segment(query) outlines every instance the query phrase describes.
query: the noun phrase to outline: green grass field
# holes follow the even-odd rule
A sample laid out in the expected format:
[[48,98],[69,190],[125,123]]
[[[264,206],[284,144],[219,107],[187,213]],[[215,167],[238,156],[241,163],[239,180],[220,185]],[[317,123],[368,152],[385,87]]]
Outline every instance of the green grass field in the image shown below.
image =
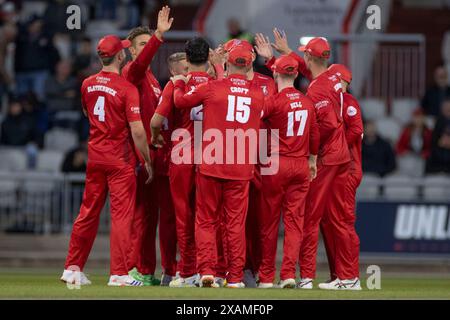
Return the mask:
[[[122,288],[114,288],[106,286],[108,275],[99,273],[93,273],[89,275],[94,285],[83,287],[79,290],[69,290],[66,285],[58,280],[59,271],[32,269],[19,270],[3,269],[0,272],[0,299],[131,299],[450,299],[450,277],[441,275],[421,276],[408,275],[398,276],[382,276],[382,290],[368,290],[365,286],[365,278],[362,282],[364,290],[360,292],[330,292],[317,289],[312,290],[252,289],[233,290],[229,289],[208,289],[204,288],[180,289],[158,287]],[[323,280],[322,276],[317,280]]]

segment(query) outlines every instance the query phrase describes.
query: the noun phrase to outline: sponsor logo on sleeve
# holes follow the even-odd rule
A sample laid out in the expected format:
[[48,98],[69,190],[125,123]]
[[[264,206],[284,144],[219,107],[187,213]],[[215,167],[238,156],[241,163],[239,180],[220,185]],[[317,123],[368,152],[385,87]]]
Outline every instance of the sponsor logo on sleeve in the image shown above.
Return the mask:
[[357,113],[357,109],[353,106],[349,106],[347,110],[347,115],[351,117],[355,116]]

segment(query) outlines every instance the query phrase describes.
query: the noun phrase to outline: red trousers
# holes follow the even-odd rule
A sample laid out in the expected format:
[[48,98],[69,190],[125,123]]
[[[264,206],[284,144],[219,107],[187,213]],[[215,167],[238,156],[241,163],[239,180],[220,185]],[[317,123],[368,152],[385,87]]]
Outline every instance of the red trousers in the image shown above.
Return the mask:
[[[196,207],[197,211],[195,223],[195,233],[198,270],[201,275],[216,275],[217,257],[217,235],[220,222],[223,222],[227,253],[228,269],[227,282],[233,283],[242,281],[246,247],[245,240],[245,222],[248,204],[249,181],[233,180],[225,180],[204,175],[197,173]],[[221,204],[223,209],[218,211]],[[218,216],[221,212],[223,217]]]
[[[359,276],[359,254],[360,242],[354,226],[356,218],[356,191],[362,179],[362,172],[358,171],[359,172],[351,172],[348,177],[345,190],[346,190],[346,195],[345,200],[346,210],[343,219],[348,232],[351,245],[351,252],[346,253],[345,257],[348,257],[352,272],[347,279],[352,279]],[[321,231],[323,237],[328,260],[330,272],[330,279],[334,280],[338,277],[336,273],[336,246],[340,245],[336,240],[333,233],[333,226],[327,211],[325,213],[320,225]]]
[[259,270],[261,262],[262,257],[261,240],[261,211],[260,207],[261,195],[260,185],[256,185],[253,181],[250,183],[249,200],[249,204],[246,222],[246,260],[245,269],[251,270],[253,274],[257,274]]
[[167,176],[155,175],[153,181],[149,184],[144,184],[148,176],[145,170],[141,169],[138,174],[137,183],[138,188],[137,193],[135,218],[133,222],[133,233],[132,237],[133,249],[133,253],[130,259],[132,266],[136,266],[139,271],[143,274],[154,274],[156,266],[156,234],[159,215],[159,234],[161,258],[161,264],[165,274],[174,276],[177,270],[176,254],[177,252],[177,242],[175,226],[175,217],[169,185],[169,180]]
[[129,270],[128,257],[131,247],[131,225],[135,209],[136,189],[136,182],[135,167],[131,165],[116,166],[112,165],[97,164],[88,162],[86,173],[86,183],[82,202],[79,214],[74,223],[71,236],[67,258],[65,264],[65,269],[69,269],[72,266],[76,266],[83,270],[93,245],[98,230],[100,213],[105,203],[108,190],[110,195],[111,227],[110,234],[110,275],[127,275]]
[[178,242],[180,257],[178,268],[181,277],[189,277],[197,273],[196,258],[195,235],[195,165],[187,164],[180,164],[178,165],[171,163],[169,169],[170,187],[172,194],[176,220],[176,234]]
[[353,273],[350,254],[352,251],[352,241],[345,222],[346,212],[346,187],[348,178],[350,162],[340,165],[326,166],[319,163],[318,168],[317,177],[311,183],[306,202],[304,225],[304,234],[300,254],[300,272],[302,278],[315,278],[316,266],[316,260],[319,237],[319,228],[322,218],[326,215],[330,231],[336,244],[335,248],[335,273],[341,279],[350,279]]
[[283,256],[282,264],[280,274],[280,279],[296,278],[296,270],[302,238],[304,214],[306,197],[308,192],[310,175],[307,158],[292,158],[280,156],[279,170],[277,174],[262,176],[261,205],[260,203],[261,211],[260,215],[261,225],[261,234],[262,260],[259,272],[259,278],[261,282],[270,283],[274,281],[276,268],[276,258],[278,235],[281,213],[283,213],[284,233]]

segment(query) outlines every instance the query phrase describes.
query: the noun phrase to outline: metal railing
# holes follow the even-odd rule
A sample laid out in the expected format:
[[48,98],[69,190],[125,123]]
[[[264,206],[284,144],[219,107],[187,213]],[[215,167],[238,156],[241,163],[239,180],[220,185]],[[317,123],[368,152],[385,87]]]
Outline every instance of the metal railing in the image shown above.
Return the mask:
[[[7,232],[22,232],[40,234],[63,233],[69,233],[73,222],[78,214],[84,190],[84,174],[56,174],[29,172],[19,173],[10,173],[2,172],[0,176],[0,231]],[[99,233],[108,233],[110,220],[109,211],[109,200],[107,200],[100,217]]]
[[[38,234],[70,234],[73,222],[78,214],[83,195],[85,174],[55,174],[32,172],[15,173],[5,172],[0,172],[0,232],[24,232]],[[383,178],[367,175],[363,179],[357,194],[358,201],[425,201],[448,202],[450,198],[450,177],[440,176],[436,179],[432,177],[419,178],[400,176],[394,176]],[[110,224],[109,201],[107,201],[100,217],[99,233],[108,233]]]

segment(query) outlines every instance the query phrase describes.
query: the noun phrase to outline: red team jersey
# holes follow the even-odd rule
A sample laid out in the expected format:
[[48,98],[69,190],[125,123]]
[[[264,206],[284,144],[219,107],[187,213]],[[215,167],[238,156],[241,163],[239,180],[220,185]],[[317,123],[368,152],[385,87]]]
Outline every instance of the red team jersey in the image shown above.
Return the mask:
[[277,128],[279,131],[279,148],[278,152],[272,149],[270,154],[278,153],[281,155],[291,157],[307,157],[311,154],[317,155],[319,147],[319,131],[314,106],[311,100],[293,87],[284,89],[275,95],[266,98],[264,106],[263,118],[269,128]]
[[110,72],[101,72],[84,80],[81,89],[83,109],[86,111],[89,119],[90,127],[88,146],[88,156],[89,162],[96,163],[113,165],[136,164],[136,155],[134,152],[134,146],[129,127],[129,122],[137,121],[141,120],[139,109],[139,95],[137,89],[130,83],[118,74]]
[[[173,128],[177,129],[179,128],[188,130],[192,138],[194,134],[194,121],[201,121],[203,117],[202,105],[196,106],[192,108],[176,108],[174,102],[173,94],[174,90],[174,84],[170,81],[164,89],[162,98],[155,112],[167,118],[169,117],[172,111],[172,120]],[[212,78],[205,72],[191,72],[187,74],[191,76],[186,86],[187,93],[193,91],[195,87],[211,80]],[[184,143],[191,143],[191,156],[193,159],[194,153],[194,145],[190,139],[185,140],[180,140]],[[174,140],[173,145],[175,146],[180,142]]]
[[351,171],[363,174],[362,173],[362,154],[361,156],[362,148],[363,124],[361,110],[359,105],[356,99],[352,95],[348,93],[344,93],[343,98],[344,106],[343,115],[345,126],[346,134],[346,138],[352,160]]
[[342,92],[340,80],[336,75],[326,70],[311,82],[307,91],[307,95],[313,102],[315,106],[317,119],[320,131],[320,141],[319,160],[325,165],[339,165],[350,161],[350,155],[348,149],[348,145],[345,136],[345,132],[343,118],[342,101]]
[[252,84],[260,88],[265,96],[269,96],[274,95],[277,91],[276,86],[274,81],[271,77],[261,74],[257,72],[254,72],[254,75],[252,81],[251,79]]
[[130,61],[122,70],[122,74],[125,78],[136,86],[139,90],[141,106],[141,116],[147,135],[147,140],[150,141],[151,136],[150,121],[157,106],[161,92],[161,88],[159,83],[153,74],[149,66],[155,54],[162,43],[156,36],[152,36],[148,43],[134,61]]
[[[241,130],[254,129],[257,140],[261,114],[264,101],[264,96],[262,92],[252,87],[252,82],[242,75],[230,75],[225,79],[211,81],[207,84],[202,85],[185,95],[185,85],[183,81],[177,81],[174,94],[175,104],[180,108],[190,108],[196,105],[203,104],[203,135],[210,129],[219,131],[225,141],[226,138],[226,129]],[[205,163],[205,158],[199,166],[200,173],[209,176],[231,180],[249,180],[253,178],[254,164],[256,157],[257,149],[255,144],[253,150],[246,139],[246,146],[237,145],[236,138],[232,145],[224,141],[220,142],[213,141],[218,148],[222,147],[223,155],[215,154],[215,158],[223,164],[211,163]],[[244,151],[245,161],[238,163],[238,154]],[[226,155],[235,154],[230,164],[226,162]],[[212,146],[204,141],[203,146],[203,152]]]

